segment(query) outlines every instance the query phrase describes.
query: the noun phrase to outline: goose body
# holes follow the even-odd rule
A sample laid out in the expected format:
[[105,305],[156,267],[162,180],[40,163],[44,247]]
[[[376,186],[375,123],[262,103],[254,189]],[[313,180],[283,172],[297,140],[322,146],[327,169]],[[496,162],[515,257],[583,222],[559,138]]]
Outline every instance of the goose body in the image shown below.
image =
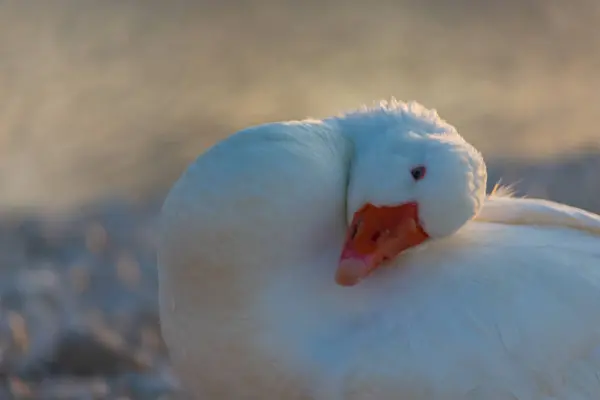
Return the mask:
[[[162,329],[177,373],[194,398],[253,399],[600,399],[600,319],[595,315],[600,305],[600,216],[548,201],[485,196],[485,166],[479,154],[436,114],[416,104],[392,103],[329,119],[269,124],[243,130],[218,144],[197,159],[173,187],[163,208],[159,255],[160,302]],[[409,203],[418,205],[418,224],[427,238],[345,287],[335,280],[336,269],[345,268],[339,254],[355,236],[348,233],[366,203],[381,206]],[[427,166],[427,173],[414,175],[415,167]]]

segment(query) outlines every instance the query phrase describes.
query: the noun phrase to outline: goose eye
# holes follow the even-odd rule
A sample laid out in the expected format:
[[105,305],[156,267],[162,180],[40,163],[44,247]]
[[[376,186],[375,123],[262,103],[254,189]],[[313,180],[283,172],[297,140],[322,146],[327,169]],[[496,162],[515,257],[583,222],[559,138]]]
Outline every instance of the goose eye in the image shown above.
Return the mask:
[[411,170],[411,174],[414,180],[416,181],[420,180],[424,178],[426,173],[426,167],[424,166],[416,166],[418,167],[415,167]]

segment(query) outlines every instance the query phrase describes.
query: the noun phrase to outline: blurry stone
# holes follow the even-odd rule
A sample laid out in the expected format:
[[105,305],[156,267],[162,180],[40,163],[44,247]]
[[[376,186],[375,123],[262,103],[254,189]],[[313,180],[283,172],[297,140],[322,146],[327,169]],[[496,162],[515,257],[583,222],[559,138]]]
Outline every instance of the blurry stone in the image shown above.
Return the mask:
[[33,269],[25,271],[18,275],[18,279],[16,283],[19,285],[19,289],[23,295],[28,296],[44,295],[45,294],[52,293],[62,285],[56,272],[51,269],[53,265],[44,263],[42,268]]
[[93,223],[87,228],[86,235],[86,243],[87,249],[93,253],[97,253],[103,250],[107,244],[108,239],[107,232],[101,224],[97,223]]
[[153,355],[148,351],[144,349],[138,349],[132,352],[133,358],[140,369],[146,370],[150,370],[154,364],[155,360]]
[[163,396],[176,392],[178,387],[176,382],[168,376],[164,376],[156,374],[150,375],[146,374],[128,373],[122,375],[115,384],[117,390],[133,399],[157,399]]
[[31,398],[32,392],[29,386],[23,381],[16,377],[12,376],[8,378],[9,389],[11,394],[18,399]]
[[52,355],[45,363],[48,374],[53,375],[91,376],[112,375],[117,374],[130,369],[137,370],[137,365],[134,359],[124,350],[109,346],[96,335],[90,331],[70,331],[64,333],[60,338]]
[[97,327],[91,331],[92,336],[100,343],[106,348],[115,351],[115,352],[124,351],[126,347],[125,339],[115,330],[108,327]]
[[141,273],[139,265],[135,258],[129,253],[122,253],[117,261],[117,275],[120,281],[132,289],[138,286],[140,282],[141,277]]
[[156,350],[160,347],[161,341],[157,331],[147,327],[142,327],[140,331],[140,339],[142,346],[155,350]]
[[17,232],[22,239],[22,242],[24,246],[24,250],[27,255],[32,258],[38,258],[52,254],[54,249],[50,246],[47,240],[43,236],[40,231],[40,223],[36,220],[25,220],[18,228]]
[[76,378],[61,378],[57,379],[46,379],[35,385],[36,399],[44,399],[105,399],[110,393],[110,388],[105,379],[99,378],[86,379]]
[[82,293],[88,289],[90,284],[90,273],[89,269],[83,266],[75,266],[69,270],[69,274],[70,282],[72,287],[76,293]]
[[23,353],[28,351],[29,344],[29,340],[27,332],[26,322],[22,315],[12,311],[8,313],[8,322],[11,329],[12,334],[13,342],[18,349]]

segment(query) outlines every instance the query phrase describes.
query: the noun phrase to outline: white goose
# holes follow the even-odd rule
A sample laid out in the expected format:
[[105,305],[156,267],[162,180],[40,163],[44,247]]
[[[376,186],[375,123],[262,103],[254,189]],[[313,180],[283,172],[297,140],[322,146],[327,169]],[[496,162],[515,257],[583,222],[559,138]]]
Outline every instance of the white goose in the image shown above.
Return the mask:
[[268,124],[243,130],[218,144],[197,159],[174,186],[164,204],[159,252],[162,329],[175,367],[186,388],[198,399],[599,399],[600,390],[600,216],[546,201],[485,196],[486,170],[481,155],[434,112],[417,105],[394,102],[323,120]]

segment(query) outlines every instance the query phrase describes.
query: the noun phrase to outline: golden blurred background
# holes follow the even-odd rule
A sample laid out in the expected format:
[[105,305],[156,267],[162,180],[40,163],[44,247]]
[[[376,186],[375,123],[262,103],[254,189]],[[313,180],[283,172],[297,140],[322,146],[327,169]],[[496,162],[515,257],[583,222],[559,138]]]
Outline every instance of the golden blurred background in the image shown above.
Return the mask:
[[[189,0],[5,0],[0,2],[0,263],[3,273],[2,318],[7,345],[1,345],[0,374],[8,378],[6,389],[36,399],[36,390],[68,398],[68,390],[97,390],[151,400],[175,388],[157,331],[152,223],[163,195],[185,166],[207,146],[245,126],[273,120],[321,117],[383,98],[413,99],[436,109],[485,155],[491,170],[491,185],[502,177],[504,183],[515,183],[519,193],[551,198],[600,212],[600,131],[596,124],[600,111],[600,3],[595,0],[380,0],[376,1],[340,0]],[[87,364],[67,354],[87,352]],[[42,377],[56,377],[51,385]]]
[[210,0],[170,1],[144,0],[56,0],[49,2],[14,0],[0,3],[0,206],[69,207],[116,195],[139,199],[164,192],[187,163],[208,145],[242,127],[271,120],[324,116],[382,98],[414,99],[436,109],[490,159],[503,156],[549,159],[600,141],[595,122],[600,110],[600,3],[594,0],[490,0],[396,0],[368,2],[355,0],[291,1]]

